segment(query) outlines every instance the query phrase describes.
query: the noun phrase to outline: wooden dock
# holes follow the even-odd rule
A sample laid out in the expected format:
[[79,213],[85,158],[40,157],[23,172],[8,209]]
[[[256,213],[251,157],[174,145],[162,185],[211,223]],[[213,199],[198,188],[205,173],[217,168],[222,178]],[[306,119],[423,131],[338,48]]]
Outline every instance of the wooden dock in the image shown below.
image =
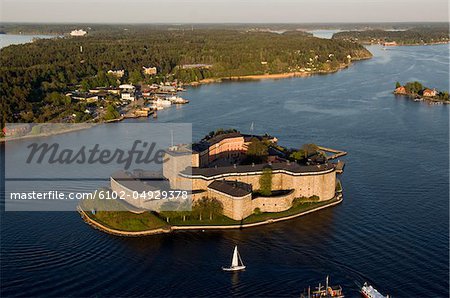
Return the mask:
[[319,150],[323,151],[326,153],[332,153],[332,155],[326,155],[327,160],[331,160],[347,155],[347,152],[339,150],[329,148],[320,146],[318,146]]

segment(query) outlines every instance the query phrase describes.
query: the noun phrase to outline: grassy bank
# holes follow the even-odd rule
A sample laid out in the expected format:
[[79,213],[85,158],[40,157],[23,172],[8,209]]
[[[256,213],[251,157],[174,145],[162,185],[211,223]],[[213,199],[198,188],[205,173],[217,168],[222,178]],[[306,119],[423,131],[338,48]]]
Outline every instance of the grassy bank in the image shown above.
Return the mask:
[[243,224],[247,224],[261,222],[263,221],[277,219],[294,215],[320,207],[325,206],[338,200],[334,198],[326,201],[318,202],[304,202],[300,204],[296,205],[285,211],[279,212],[270,212],[272,213],[265,212],[258,214],[253,214],[243,220]]
[[[197,226],[200,227],[223,228],[227,227],[231,228],[235,227],[238,228],[244,225],[259,223],[267,223],[272,220],[276,220],[302,214],[311,210],[329,205],[335,204],[341,200],[340,198],[334,198],[330,200],[320,202],[310,201],[299,201],[292,207],[286,211],[269,213],[265,212],[253,214],[241,221],[237,221],[229,218],[223,215],[210,214],[206,213],[201,215],[191,212],[169,212],[159,213],[146,211],[139,214],[133,212],[127,211],[127,206],[119,201],[111,200],[98,200],[98,198],[86,202],[80,206],[86,216],[92,221],[110,229],[122,232],[142,232],[160,229],[166,229],[170,230],[171,227],[182,230],[184,226],[187,230]],[[90,212],[93,210],[99,210],[116,210],[114,211],[102,211]],[[112,204],[107,209],[105,204]]]

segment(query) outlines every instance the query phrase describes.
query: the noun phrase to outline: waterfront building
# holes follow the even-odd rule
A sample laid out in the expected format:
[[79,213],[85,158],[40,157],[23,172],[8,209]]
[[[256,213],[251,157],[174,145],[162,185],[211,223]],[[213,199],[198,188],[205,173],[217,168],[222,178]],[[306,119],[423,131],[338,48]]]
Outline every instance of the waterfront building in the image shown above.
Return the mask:
[[423,91],[423,96],[426,97],[433,97],[437,95],[437,91],[435,89],[431,90],[433,89],[428,89],[428,88],[424,90]]
[[399,86],[401,87],[396,88],[394,92],[394,93],[399,94],[407,94],[407,91],[405,87],[403,86]]
[[390,42],[385,42],[384,41],[383,46],[397,46],[397,43],[394,41]]
[[119,87],[121,91],[121,99],[124,100],[134,101],[135,99],[135,93],[136,89],[134,85],[128,84],[123,84],[119,86]]

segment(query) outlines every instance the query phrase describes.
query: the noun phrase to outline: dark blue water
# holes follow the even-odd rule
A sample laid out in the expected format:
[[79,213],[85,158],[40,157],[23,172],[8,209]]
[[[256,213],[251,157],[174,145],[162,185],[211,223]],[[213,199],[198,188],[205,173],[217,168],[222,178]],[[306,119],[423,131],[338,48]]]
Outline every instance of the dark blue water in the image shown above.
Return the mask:
[[[347,297],[356,297],[359,285],[366,281],[372,282],[381,292],[397,297],[449,297],[449,106],[416,103],[390,94],[396,81],[420,80],[427,86],[448,90],[449,68],[448,45],[424,47],[398,47],[383,51],[378,47],[369,47],[375,56],[372,60],[355,63],[351,68],[331,75],[271,81],[214,84],[191,89],[183,95],[192,102],[178,109],[172,108],[159,112],[158,122],[192,122],[194,139],[218,127],[233,127],[247,132],[254,121],[255,133],[269,133],[277,136],[284,146],[297,146],[311,142],[348,151],[345,173],[341,178],[344,188],[344,202],[339,206],[290,221],[257,228],[233,231],[185,232],[141,238],[119,238],[101,233],[84,224],[75,212],[3,212],[1,219],[1,294],[5,296],[251,296],[298,296],[304,288],[324,280],[330,274],[333,283],[342,285]],[[221,273],[220,266],[228,264],[234,244],[238,244],[248,270],[237,275]],[[157,122],[150,119],[139,121]]]

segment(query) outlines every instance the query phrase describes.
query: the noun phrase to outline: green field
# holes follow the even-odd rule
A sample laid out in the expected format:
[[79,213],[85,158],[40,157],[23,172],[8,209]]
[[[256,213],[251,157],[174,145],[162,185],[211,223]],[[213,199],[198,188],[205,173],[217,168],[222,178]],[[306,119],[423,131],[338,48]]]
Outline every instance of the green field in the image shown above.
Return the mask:
[[[264,212],[260,213],[254,213],[242,221],[237,221],[220,214],[214,214],[207,212],[202,213],[185,211],[186,212],[174,212],[176,211],[158,213],[148,211],[138,214],[128,211],[125,206],[120,201],[112,200],[100,200],[97,198],[93,200],[83,202],[80,206],[86,213],[89,218],[105,226],[116,230],[133,232],[140,231],[147,231],[160,228],[167,228],[171,226],[212,226],[235,225],[247,224],[260,222],[272,219],[276,219],[297,214],[319,207],[324,206],[337,201],[336,197],[327,201],[319,202],[309,201],[300,199],[295,202],[293,207],[285,211],[269,213]],[[117,210],[115,211],[101,211],[91,212],[91,210]],[[105,204],[109,205],[107,209]]]

